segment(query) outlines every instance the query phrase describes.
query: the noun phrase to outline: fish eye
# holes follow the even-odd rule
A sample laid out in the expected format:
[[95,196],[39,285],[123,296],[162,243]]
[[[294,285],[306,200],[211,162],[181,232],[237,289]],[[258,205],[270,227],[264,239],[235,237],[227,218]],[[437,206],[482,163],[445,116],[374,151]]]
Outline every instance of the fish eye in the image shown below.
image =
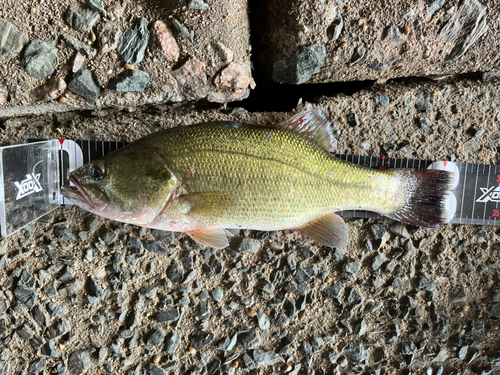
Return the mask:
[[106,175],[106,169],[99,166],[94,165],[91,171],[91,175],[94,180],[97,181],[102,180]]

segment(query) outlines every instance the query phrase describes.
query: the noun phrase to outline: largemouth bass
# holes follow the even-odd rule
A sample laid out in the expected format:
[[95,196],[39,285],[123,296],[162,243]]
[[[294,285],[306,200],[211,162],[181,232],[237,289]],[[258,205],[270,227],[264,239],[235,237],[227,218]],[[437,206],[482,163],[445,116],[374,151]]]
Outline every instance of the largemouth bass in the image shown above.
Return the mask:
[[150,228],[185,232],[193,239],[207,246],[221,248],[228,246],[227,228],[244,228],[260,230],[276,230],[291,229],[331,247],[345,247],[348,242],[348,230],[344,221],[335,211],[355,209],[372,211],[403,222],[426,227],[436,227],[448,220],[443,201],[450,195],[453,173],[443,171],[399,169],[375,170],[352,164],[330,156],[335,140],[330,122],[320,110],[309,109],[278,125],[270,127],[256,126],[234,122],[214,122],[167,129],[148,136],[77,169],[70,174],[70,180],[75,186],[64,186],[61,192],[78,206],[107,218]]

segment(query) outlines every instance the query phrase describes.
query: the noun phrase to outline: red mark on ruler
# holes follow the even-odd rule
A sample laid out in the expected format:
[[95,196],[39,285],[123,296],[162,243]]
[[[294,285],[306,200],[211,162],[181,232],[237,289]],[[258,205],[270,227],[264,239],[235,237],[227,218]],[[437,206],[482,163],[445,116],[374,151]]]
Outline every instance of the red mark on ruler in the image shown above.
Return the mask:
[[495,217],[500,217],[500,209],[493,209],[493,213],[492,216]]
[[443,161],[443,166],[446,168],[448,162],[447,161]]
[[500,175],[497,175],[497,181],[495,181],[500,183]]
[[63,139],[59,139],[59,143],[62,145],[63,144],[65,140]]

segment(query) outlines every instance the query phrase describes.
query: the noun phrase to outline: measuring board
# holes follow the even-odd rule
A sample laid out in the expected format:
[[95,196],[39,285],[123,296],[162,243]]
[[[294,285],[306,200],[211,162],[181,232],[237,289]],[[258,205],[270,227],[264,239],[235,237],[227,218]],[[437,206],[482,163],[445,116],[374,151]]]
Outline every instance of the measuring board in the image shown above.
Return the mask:
[[[450,223],[485,225],[500,225],[500,166],[490,165],[440,161],[436,162],[426,160],[391,158],[334,154],[334,156],[346,161],[367,167],[380,169],[397,168],[426,169],[436,169],[453,171],[456,175],[454,192],[447,202],[447,207],[450,214]],[[124,142],[80,141],[63,141],[62,146],[69,151],[77,145],[82,151],[82,161],[81,165],[128,144]],[[362,218],[374,218],[382,216],[372,212],[356,210],[338,212],[340,216]],[[65,164],[69,167],[71,155],[76,153],[73,151],[61,158],[61,164],[66,171],[62,175],[64,179],[62,184],[67,184],[68,169],[64,168]]]
[[[63,204],[72,204],[60,194],[60,186],[69,184],[68,176],[70,172],[88,162],[127,145],[127,142],[89,141],[28,139],[26,144],[0,147],[0,210],[1,232],[4,237],[12,234]],[[394,168],[429,169],[449,170],[455,173],[455,181],[453,193],[445,203],[450,214],[448,222],[461,224],[500,225],[500,166],[442,161],[432,161],[409,159],[346,155],[334,154],[340,159],[371,168],[383,169]],[[375,213],[360,210],[338,212],[343,217],[371,218],[382,217]]]

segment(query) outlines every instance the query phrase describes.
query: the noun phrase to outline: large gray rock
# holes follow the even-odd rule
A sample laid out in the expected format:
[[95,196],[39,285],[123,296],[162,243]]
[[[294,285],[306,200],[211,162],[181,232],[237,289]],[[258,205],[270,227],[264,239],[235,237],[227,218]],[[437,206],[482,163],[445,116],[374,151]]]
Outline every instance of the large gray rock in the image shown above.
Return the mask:
[[147,31],[148,22],[145,18],[141,18],[134,29],[127,29],[121,36],[117,51],[128,64],[139,64],[144,58],[145,51],[148,43],[148,29]]
[[86,69],[79,71],[75,73],[73,77],[68,84],[68,89],[74,93],[83,97],[84,97],[87,102],[91,103],[95,103],[99,97],[101,90],[99,86],[95,82],[90,71]]
[[4,62],[9,60],[21,52],[24,47],[29,41],[28,37],[23,33],[21,32],[11,23],[0,17],[0,62]]
[[54,63],[58,57],[57,40],[47,42],[39,40],[33,40],[28,46],[25,51],[23,60],[23,64],[26,71],[31,77],[38,79],[45,79],[51,75],[54,71]]
[[99,13],[87,5],[75,2],[70,5],[67,11],[66,16],[66,21],[67,25],[78,31],[90,31],[95,23],[99,17]]

